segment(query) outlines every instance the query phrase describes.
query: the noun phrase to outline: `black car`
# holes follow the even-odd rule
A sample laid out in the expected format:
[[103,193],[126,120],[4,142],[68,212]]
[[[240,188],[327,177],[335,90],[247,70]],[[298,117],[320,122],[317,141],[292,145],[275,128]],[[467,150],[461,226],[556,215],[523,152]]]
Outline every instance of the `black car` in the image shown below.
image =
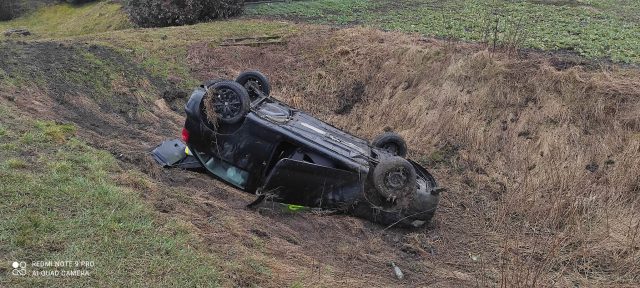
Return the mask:
[[[163,164],[200,165],[208,172],[226,183],[244,191],[257,194],[260,198],[283,203],[338,210],[382,224],[419,227],[428,222],[433,216],[439,201],[440,188],[431,174],[417,163],[405,158],[407,151],[406,143],[399,135],[389,132],[384,133],[371,143],[351,135],[271,97],[269,80],[258,71],[249,71],[241,74],[235,81],[223,80],[211,80],[194,90],[185,108],[187,117],[182,135],[186,148],[177,142],[168,143],[164,146],[175,147],[173,160],[167,160],[170,149],[155,149],[156,159]],[[191,157],[177,153],[185,149]]]

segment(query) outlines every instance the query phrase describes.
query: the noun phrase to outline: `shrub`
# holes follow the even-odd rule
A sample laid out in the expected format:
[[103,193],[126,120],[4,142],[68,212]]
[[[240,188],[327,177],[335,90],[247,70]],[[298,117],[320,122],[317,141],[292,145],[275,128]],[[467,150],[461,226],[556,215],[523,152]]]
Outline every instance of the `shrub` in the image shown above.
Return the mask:
[[205,21],[222,18],[226,18],[240,14],[244,6],[244,0],[124,0],[126,10],[133,22],[142,27],[159,27],[192,24]]
[[0,1],[0,21],[2,21],[9,20],[15,18],[18,14],[18,5],[16,5],[15,1]]
[[33,11],[45,5],[49,5],[58,3],[66,1],[70,3],[81,3],[94,1],[96,0],[0,0],[0,21],[4,21],[13,19],[21,16],[25,14]]

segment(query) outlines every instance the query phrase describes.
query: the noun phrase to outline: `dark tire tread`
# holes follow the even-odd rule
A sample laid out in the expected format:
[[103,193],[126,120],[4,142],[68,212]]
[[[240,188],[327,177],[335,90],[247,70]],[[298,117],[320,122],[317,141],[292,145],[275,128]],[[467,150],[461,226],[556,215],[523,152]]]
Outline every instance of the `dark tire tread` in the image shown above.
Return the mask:
[[[244,87],[247,82],[252,79],[257,81],[261,87],[262,93],[268,96],[270,94],[271,88],[270,82],[266,76],[260,72],[256,70],[248,71],[243,72],[237,77],[235,81]],[[250,96],[255,97],[252,92],[249,92]]]
[[408,151],[406,142],[399,134],[392,132],[384,132],[376,137],[372,142],[373,146],[384,150],[385,145],[391,144],[397,146],[397,152],[396,156],[406,157]]
[[[372,180],[377,191],[381,196],[387,199],[398,199],[410,197],[411,194],[415,193],[417,174],[412,164],[405,159],[399,156],[392,156],[390,157],[381,158],[381,159],[374,169],[372,176]],[[393,189],[387,186],[385,180],[387,173],[399,168],[404,168],[408,174],[404,186],[398,189]]]

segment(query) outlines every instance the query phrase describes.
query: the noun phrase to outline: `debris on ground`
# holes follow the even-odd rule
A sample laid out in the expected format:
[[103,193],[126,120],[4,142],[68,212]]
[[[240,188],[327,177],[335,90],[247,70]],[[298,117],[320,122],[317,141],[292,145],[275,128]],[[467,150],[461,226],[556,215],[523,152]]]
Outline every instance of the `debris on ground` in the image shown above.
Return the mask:
[[9,29],[4,32],[4,36],[8,37],[14,35],[24,36],[28,36],[32,34],[31,33],[29,30],[25,29]]
[[404,275],[400,268],[393,262],[391,262],[391,265],[393,269],[395,275],[398,280],[402,280],[404,277]]
[[597,163],[590,163],[586,165],[585,168],[587,170],[590,172],[594,173],[595,172],[598,170],[599,166]]
[[260,46],[266,44],[277,44],[284,43],[281,36],[261,36],[259,37],[251,37],[231,38],[225,39],[219,46]]

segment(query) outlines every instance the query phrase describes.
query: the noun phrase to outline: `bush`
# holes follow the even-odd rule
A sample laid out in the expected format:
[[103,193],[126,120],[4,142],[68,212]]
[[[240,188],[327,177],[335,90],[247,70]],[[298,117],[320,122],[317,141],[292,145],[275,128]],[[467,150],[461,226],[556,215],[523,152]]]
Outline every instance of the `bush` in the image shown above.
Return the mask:
[[240,14],[244,6],[244,0],[125,0],[124,3],[127,13],[133,22],[142,27],[158,27],[182,25],[192,24],[205,21],[222,18],[226,18]]
[[56,3],[64,2],[76,4],[91,2],[97,0],[0,0],[0,21],[4,21],[13,19],[21,16],[25,14],[33,11],[45,5],[58,4]]
[[0,1],[0,21],[10,20],[17,17],[22,11],[21,6],[16,3],[16,1],[12,1],[11,0],[7,1]]

